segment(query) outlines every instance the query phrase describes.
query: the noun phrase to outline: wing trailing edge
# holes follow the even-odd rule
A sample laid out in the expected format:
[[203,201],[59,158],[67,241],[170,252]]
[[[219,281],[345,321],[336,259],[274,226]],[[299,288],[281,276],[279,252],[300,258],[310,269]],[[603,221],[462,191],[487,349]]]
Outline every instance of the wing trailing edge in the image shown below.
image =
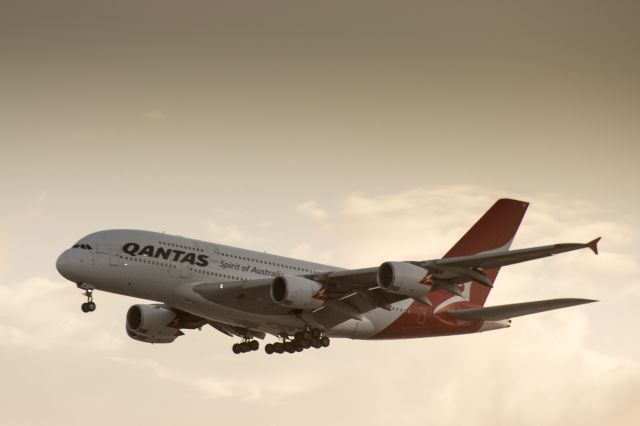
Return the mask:
[[497,321],[532,314],[579,305],[594,302],[597,300],[572,298],[564,298],[560,299],[554,299],[521,303],[475,308],[447,311],[447,314],[459,319],[468,320]]

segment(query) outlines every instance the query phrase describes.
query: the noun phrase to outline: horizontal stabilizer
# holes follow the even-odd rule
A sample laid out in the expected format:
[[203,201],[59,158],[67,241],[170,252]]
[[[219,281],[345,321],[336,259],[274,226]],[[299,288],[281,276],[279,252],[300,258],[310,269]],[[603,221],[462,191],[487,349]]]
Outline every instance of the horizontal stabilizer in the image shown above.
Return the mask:
[[497,321],[557,309],[594,302],[596,300],[571,298],[565,298],[561,299],[554,299],[538,301],[486,307],[465,309],[446,312],[450,315],[463,320],[474,320]]

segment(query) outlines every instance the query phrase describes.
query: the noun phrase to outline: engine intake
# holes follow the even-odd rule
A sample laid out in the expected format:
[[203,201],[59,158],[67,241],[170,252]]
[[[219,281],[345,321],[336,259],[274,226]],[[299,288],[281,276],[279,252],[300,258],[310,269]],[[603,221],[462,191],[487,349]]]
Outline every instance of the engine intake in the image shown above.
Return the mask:
[[151,343],[171,343],[178,337],[184,334],[179,329],[169,325],[177,320],[176,313],[160,304],[154,304],[150,305],[134,305],[129,308],[126,318],[126,330],[129,337],[136,340]]
[[271,297],[273,302],[279,305],[294,309],[311,310],[319,308],[324,304],[324,300],[318,297],[318,293],[322,289],[322,285],[318,282],[301,277],[295,276],[280,276],[275,278],[271,286]]
[[378,270],[377,279],[379,286],[388,292],[415,298],[422,298],[428,292],[429,287],[419,282],[424,279],[427,274],[427,270],[412,264],[403,262],[386,262],[381,264]]

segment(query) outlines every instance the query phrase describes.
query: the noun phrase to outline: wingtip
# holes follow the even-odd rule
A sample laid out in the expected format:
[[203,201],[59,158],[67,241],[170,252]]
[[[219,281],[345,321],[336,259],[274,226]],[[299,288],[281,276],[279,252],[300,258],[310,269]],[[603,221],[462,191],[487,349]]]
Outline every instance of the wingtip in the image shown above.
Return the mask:
[[598,255],[598,244],[601,239],[601,237],[599,237],[595,239],[586,244],[594,253],[594,254]]
[[572,303],[576,304],[584,304],[588,303],[599,302],[599,300],[582,298],[568,298],[566,299],[563,300],[574,302]]
[[589,299],[577,298],[573,298],[571,299],[565,299],[571,303],[567,306],[574,306],[599,302],[599,300]]

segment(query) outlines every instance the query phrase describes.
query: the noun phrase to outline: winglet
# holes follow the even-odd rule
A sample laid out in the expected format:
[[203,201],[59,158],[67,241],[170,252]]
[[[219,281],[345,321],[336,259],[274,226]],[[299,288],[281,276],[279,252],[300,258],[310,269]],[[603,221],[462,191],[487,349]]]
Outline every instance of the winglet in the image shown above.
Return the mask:
[[590,248],[597,256],[598,254],[598,244],[601,239],[601,237],[599,237],[586,244],[586,246]]

